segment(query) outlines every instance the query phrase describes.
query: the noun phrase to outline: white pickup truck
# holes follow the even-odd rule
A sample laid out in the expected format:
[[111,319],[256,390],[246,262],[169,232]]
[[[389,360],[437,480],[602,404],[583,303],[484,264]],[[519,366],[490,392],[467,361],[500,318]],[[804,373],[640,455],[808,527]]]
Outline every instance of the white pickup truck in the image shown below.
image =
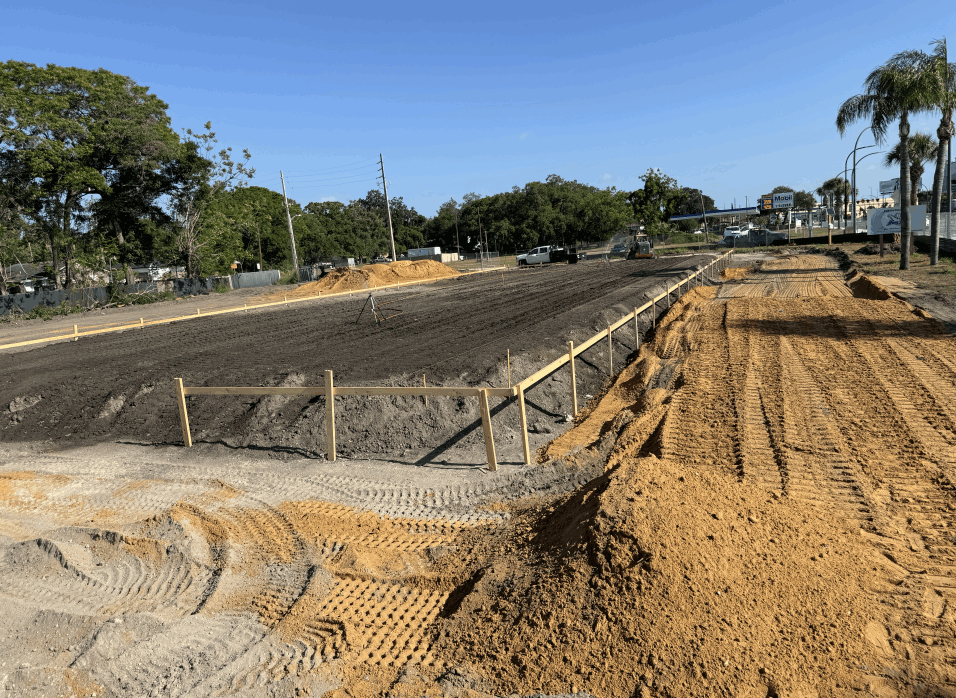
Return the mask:
[[517,255],[517,262],[518,266],[524,266],[534,264],[538,264],[562,262],[567,262],[574,265],[579,259],[584,257],[584,253],[578,255],[576,247],[560,247],[551,245],[535,247],[526,254]]

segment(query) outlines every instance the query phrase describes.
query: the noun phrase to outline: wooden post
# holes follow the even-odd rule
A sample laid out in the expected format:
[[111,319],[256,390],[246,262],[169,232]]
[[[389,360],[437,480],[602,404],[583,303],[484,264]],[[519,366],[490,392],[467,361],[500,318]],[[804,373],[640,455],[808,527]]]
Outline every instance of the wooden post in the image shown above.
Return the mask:
[[520,424],[524,461],[525,465],[531,465],[531,460],[530,449],[528,437],[528,432],[526,410],[523,385],[519,382],[518,387],[518,393]]
[[657,298],[653,299],[652,312],[652,328],[656,328],[656,299]]
[[327,461],[336,461],[335,427],[334,406],[334,387],[333,374],[332,370],[325,370],[325,377],[326,426],[327,438]]
[[635,340],[636,350],[639,350],[640,346],[640,334],[639,327],[638,312],[636,307],[634,310],[634,324]]
[[78,341],[78,327],[75,323],[73,326],[74,341]]
[[185,448],[190,448],[192,444],[183,384],[181,378],[176,378],[175,381],[180,418]]
[[490,471],[497,471],[497,465],[496,456],[488,397],[486,389],[481,389],[479,393],[479,399],[482,421],[483,433],[485,442],[487,458]]
[[[425,374],[423,374],[423,388],[427,388],[427,386]],[[428,396],[424,395],[424,404],[427,408],[428,402]]]
[[244,301],[244,312],[247,312],[247,305]]
[[578,404],[576,390],[576,373],[574,357],[574,345],[573,341],[568,341],[569,360],[571,379],[572,405],[573,410],[572,415],[576,416],[578,412]]
[[143,318],[140,318],[140,324],[141,328],[144,328],[144,322]]
[[670,293],[672,292],[668,289],[666,289],[667,303],[667,308],[670,308],[671,306]]
[[611,327],[609,324],[607,328],[607,333],[609,353],[609,376],[613,377],[613,359],[612,336]]
[[197,308],[197,316],[200,315],[200,308]]
[[508,380],[508,384],[509,388],[512,387],[511,365],[510,364],[510,348],[507,351],[507,364]]

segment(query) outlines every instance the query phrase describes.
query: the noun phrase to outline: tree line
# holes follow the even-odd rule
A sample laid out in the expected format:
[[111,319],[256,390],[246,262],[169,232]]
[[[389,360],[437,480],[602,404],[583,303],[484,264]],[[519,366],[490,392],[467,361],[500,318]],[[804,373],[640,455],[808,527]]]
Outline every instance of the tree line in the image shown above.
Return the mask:
[[[96,271],[125,269],[126,281],[134,280],[130,269],[156,261],[165,266],[183,266],[190,277],[227,273],[236,261],[242,270],[291,267],[292,258],[287,219],[291,218],[300,262],[309,263],[336,257],[371,258],[391,252],[385,196],[375,188],[360,198],[346,202],[289,202],[288,217],[283,194],[253,184],[256,173],[248,150],[236,151],[220,145],[210,122],[200,128],[173,130],[165,102],[128,77],[107,71],[9,61],[0,64],[0,274],[13,263],[43,263],[58,287],[84,285]],[[630,192],[592,186],[555,175],[485,197],[472,192],[443,203],[435,215],[427,218],[397,196],[388,201],[397,251],[436,245],[447,251],[471,252],[493,250],[508,254],[544,244],[604,241],[636,221],[653,233],[666,232],[671,216],[715,207],[713,200],[698,190],[683,187],[659,170],[650,169],[642,178],[643,188]],[[0,277],[0,294],[7,291],[6,279]]]

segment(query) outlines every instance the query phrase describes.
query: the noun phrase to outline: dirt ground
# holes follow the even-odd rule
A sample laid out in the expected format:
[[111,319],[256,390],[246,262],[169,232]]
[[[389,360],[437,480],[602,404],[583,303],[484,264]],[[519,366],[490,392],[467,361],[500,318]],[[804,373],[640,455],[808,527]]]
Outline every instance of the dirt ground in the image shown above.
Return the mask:
[[[429,385],[508,386],[507,357],[510,350],[512,381],[522,379],[566,349],[567,341],[587,338],[712,257],[704,255],[661,260],[562,265],[496,274],[458,276],[426,286],[385,291],[375,297],[380,308],[392,317],[379,326],[365,305],[369,292],[296,304],[85,338],[13,354],[0,367],[0,442],[49,441],[59,446],[115,439],[145,443],[182,443],[172,381],[179,376],[187,386],[322,385],[324,371],[332,368],[337,385],[421,385],[423,376]],[[188,399],[194,441],[203,447],[256,448],[272,455],[325,455],[324,404],[321,399],[202,397]],[[477,400],[432,399],[428,409],[420,399],[343,398],[338,403],[337,434],[341,454],[401,454],[402,450],[448,445],[467,426],[466,444],[481,439]],[[568,414],[569,380],[562,376],[529,392],[531,424],[543,433]],[[579,392],[597,394],[607,377],[605,344],[586,354],[579,364]],[[513,431],[518,419],[513,400],[494,407],[507,412],[502,421],[502,442],[520,448]],[[621,360],[635,348],[633,337],[619,332],[614,353]]]
[[[595,393],[569,430],[559,425],[569,386],[560,375],[538,387],[538,464],[505,463],[498,473],[481,472],[463,455],[476,449],[462,442],[423,460],[428,421],[462,421],[456,406],[431,414],[411,402],[365,413],[366,423],[402,418],[418,425],[406,459],[321,461],[280,443],[312,405],[256,401],[208,429],[210,443],[193,452],[147,440],[140,422],[163,404],[134,405],[158,389],[112,402],[93,392],[95,375],[73,389],[87,394],[87,413],[117,406],[110,426],[77,442],[25,416],[53,402],[22,384],[33,379],[49,392],[68,375],[84,376],[95,362],[66,345],[11,355],[18,361],[44,356],[22,375],[5,368],[0,404],[10,404],[0,454],[0,624],[0,684],[13,696],[430,696],[446,698],[522,695],[665,696],[956,696],[954,615],[956,548],[952,471],[956,461],[956,342],[943,325],[829,255],[740,255],[721,285],[695,289],[674,304],[611,383],[601,381],[601,357],[579,362]],[[600,309],[620,317],[652,282],[611,267],[574,313],[554,312],[534,327],[551,341],[575,330],[585,337],[608,321]],[[151,364],[128,343],[107,355],[120,388],[135,385],[151,372],[189,365],[161,342]],[[549,286],[545,269],[519,279],[561,306],[578,271],[565,267]],[[448,283],[433,299],[456,305],[475,326],[482,287]],[[394,364],[367,348],[340,323],[348,345],[382,381],[395,380]],[[488,360],[439,378],[501,384],[501,363]],[[221,330],[222,364],[229,365],[257,338]],[[552,356],[526,335],[517,379]],[[270,355],[271,380],[293,382],[282,370],[292,351],[281,340]],[[207,385],[237,370],[202,364]],[[262,336],[281,335],[264,312],[255,319]],[[513,326],[491,331],[492,347],[511,340]],[[225,443],[237,430],[254,445],[242,449]],[[291,310],[277,320],[296,327],[304,321]],[[198,421],[215,419],[195,401]],[[503,404],[495,424],[512,421]],[[318,376],[317,366],[294,375]]]

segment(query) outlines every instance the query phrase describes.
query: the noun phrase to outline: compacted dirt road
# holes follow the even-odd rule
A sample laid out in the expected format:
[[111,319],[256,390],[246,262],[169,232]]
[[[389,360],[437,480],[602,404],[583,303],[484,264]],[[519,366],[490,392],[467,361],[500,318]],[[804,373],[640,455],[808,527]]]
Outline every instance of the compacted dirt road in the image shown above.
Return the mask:
[[956,341],[937,322],[858,274],[847,278],[833,257],[785,255],[730,275],[721,286],[695,289],[674,305],[632,360],[564,433],[540,450],[538,466],[488,475],[470,468],[381,470],[373,463],[342,467],[306,459],[262,460],[249,450],[195,457],[173,449],[104,443],[85,448],[9,446],[0,453],[0,604],[5,632],[0,640],[0,685],[25,696],[437,696],[590,694],[596,696],[956,696],[953,596],[956,591],[956,360]]

